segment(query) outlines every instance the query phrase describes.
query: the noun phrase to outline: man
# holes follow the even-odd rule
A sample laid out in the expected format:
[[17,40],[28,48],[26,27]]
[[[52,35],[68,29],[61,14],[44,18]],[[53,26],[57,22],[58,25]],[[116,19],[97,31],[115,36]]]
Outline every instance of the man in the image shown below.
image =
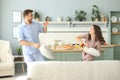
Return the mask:
[[21,23],[18,27],[18,37],[19,45],[20,43],[23,47],[22,46],[23,54],[24,58],[26,63],[34,61],[43,61],[45,60],[43,56],[41,54],[39,50],[40,45],[41,47],[39,40],[39,33],[43,33],[42,32],[46,33],[47,31],[47,27],[48,23],[46,23],[48,22],[44,23],[44,27],[42,27],[39,23],[35,22],[32,21],[33,17],[33,13],[32,15],[33,10],[27,9],[25,11],[24,9],[23,15],[24,19],[23,23]]

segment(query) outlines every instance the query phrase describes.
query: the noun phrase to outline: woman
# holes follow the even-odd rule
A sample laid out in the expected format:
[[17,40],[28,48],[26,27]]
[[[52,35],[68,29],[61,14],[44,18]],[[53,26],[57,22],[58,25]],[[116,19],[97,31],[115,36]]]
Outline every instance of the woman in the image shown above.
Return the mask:
[[[98,25],[94,25],[90,28],[90,32],[88,34],[82,35],[77,36],[76,39],[78,42],[83,43],[86,47],[90,48],[94,48],[98,50],[101,50],[101,44],[102,46],[105,42],[104,38],[103,38],[101,30],[99,26]],[[95,57],[91,55],[86,53],[84,50],[82,53],[82,59],[85,61],[92,61],[94,58]],[[80,39],[85,39],[85,42],[84,42]]]

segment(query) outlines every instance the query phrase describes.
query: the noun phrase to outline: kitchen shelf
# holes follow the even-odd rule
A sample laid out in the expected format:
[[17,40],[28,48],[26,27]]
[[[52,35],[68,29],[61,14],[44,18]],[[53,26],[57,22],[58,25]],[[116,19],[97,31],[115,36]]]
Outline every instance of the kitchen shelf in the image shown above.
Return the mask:
[[72,22],[72,24],[106,24],[108,22],[98,21],[84,21],[80,22]]
[[120,46],[120,44],[111,44],[115,46]]
[[[109,30],[111,34],[110,34],[110,39],[109,40],[110,40],[110,44],[115,45],[115,48],[114,48],[114,58],[115,60],[119,60],[120,59],[120,57],[117,56],[120,56],[119,52],[120,53],[120,50],[119,47],[120,47],[120,31],[119,31],[120,30],[120,21],[119,21],[119,17],[120,17],[120,11],[110,11],[110,13],[109,13]],[[117,18],[117,22],[111,22],[111,17],[114,16]],[[119,32],[111,32],[112,31],[113,27],[117,28]],[[119,55],[118,55],[119,54]]]
[[[110,43],[117,42],[119,42],[120,41],[118,37],[120,36],[120,32],[111,32],[113,28],[114,27],[118,29],[119,31],[120,29],[119,25],[120,27],[120,22],[119,21],[115,22],[111,22],[111,18],[112,16],[116,16],[117,18],[118,19],[120,15],[120,11],[110,11],[109,18],[110,18],[109,21],[109,27],[110,25],[109,30],[111,34],[110,35]],[[117,36],[114,36],[115,35]]]
[[[51,21],[47,23],[51,24],[49,25],[53,24],[54,25],[62,25],[67,24],[69,26],[73,27],[73,25],[78,24],[83,25],[87,24],[85,25],[90,24],[101,24],[106,26],[107,24],[107,22],[101,21],[93,21],[95,22],[91,21],[84,21],[80,22],[76,21],[68,21],[64,22],[66,21],[57,22],[56,20],[56,22],[52,21],[54,22]],[[44,22],[38,22],[42,24]]]
[[[47,23],[51,24],[70,24],[70,22],[55,22],[50,21],[50,22]],[[45,23],[43,22],[38,22],[41,23]]]
[[[57,22],[53,21],[54,22],[51,21],[47,23],[50,25],[68,25],[69,28],[71,23],[72,22],[66,21],[67,22],[63,21],[59,22],[55,21]],[[42,24],[45,22],[38,22]]]
[[110,34],[117,34],[115,35],[120,34],[120,32],[117,32],[113,33],[113,32]]
[[105,26],[106,27],[107,26],[107,22],[101,21],[88,21],[78,22],[74,22],[74,20],[71,24],[72,26],[76,24],[81,24],[81,25],[85,24],[83,25],[92,24],[101,24]]
[[120,24],[120,22],[111,22],[111,24]]

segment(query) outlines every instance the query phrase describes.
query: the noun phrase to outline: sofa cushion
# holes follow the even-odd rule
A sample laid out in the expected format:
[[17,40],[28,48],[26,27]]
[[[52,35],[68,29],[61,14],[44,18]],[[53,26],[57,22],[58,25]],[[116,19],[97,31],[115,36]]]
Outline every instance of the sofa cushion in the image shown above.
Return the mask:
[[120,80],[120,75],[119,77],[120,71],[120,61],[109,61],[111,60],[107,61],[104,60],[100,61],[68,61],[70,62],[66,61],[67,62],[61,61],[62,62],[58,61],[49,61],[41,62],[43,61],[37,62],[30,62],[28,65],[28,72],[27,74],[30,78],[30,80]]

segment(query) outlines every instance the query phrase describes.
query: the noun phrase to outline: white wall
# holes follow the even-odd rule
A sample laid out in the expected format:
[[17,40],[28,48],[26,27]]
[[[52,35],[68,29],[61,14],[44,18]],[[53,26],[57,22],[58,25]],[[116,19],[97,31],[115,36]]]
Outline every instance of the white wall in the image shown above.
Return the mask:
[[1,0],[0,1],[0,40],[1,38]]

